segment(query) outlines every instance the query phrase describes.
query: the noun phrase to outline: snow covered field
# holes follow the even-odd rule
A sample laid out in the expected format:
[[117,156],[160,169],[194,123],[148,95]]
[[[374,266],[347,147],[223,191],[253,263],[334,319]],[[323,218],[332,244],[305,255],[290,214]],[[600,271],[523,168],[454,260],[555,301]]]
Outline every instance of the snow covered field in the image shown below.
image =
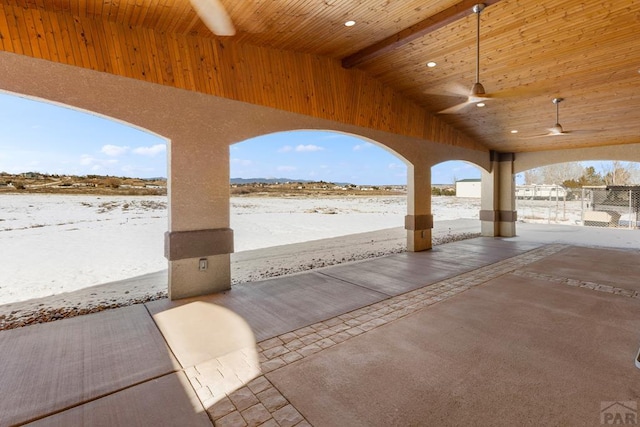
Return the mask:
[[[164,255],[164,233],[167,229],[166,196],[111,196],[37,195],[0,195],[0,304],[76,290],[90,286],[137,276],[165,269],[168,265]],[[401,196],[385,197],[343,197],[316,199],[304,198],[274,198],[244,197],[232,198],[231,225],[234,230],[236,252],[403,226],[406,213],[406,197]],[[479,200],[437,196],[433,201],[433,210],[436,220],[463,218],[478,218]]]

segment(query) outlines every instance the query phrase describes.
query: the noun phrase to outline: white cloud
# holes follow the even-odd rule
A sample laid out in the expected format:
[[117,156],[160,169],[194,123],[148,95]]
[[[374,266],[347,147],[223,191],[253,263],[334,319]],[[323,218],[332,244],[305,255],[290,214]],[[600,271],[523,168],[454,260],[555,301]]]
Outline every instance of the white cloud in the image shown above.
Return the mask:
[[162,153],[166,151],[166,145],[164,144],[158,144],[148,147],[138,147],[132,151],[136,154],[148,156],[154,156],[160,153]]
[[278,166],[277,169],[278,171],[283,172],[289,172],[296,171],[297,169],[297,167],[291,166]]
[[393,169],[391,170],[400,169],[405,169],[407,165],[395,163],[391,163],[388,165],[388,169]]
[[246,159],[232,158],[231,161],[232,164],[236,164],[242,166],[249,166],[253,164],[254,163],[250,160]]
[[292,147],[288,145],[284,146],[279,149],[278,148],[278,152],[289,152],[293,150],[293,147]]
[[320,151],[324,150],[324,148],[316,145],[310,144],[306,145],[300,145],[296,146],[295,151],[298,152],[313,152]]
[[87,166],[93,164],[97,161],[96,159],[88,155],[82,155],[80,159],[80,164],[83,165]]
[[80,159],[80,164],[84,166],[93,166],[94,168],[98,165],[105,166],[113,165],[118,163],[118,160],[114,159],[98,159],[93,157],[89,155],[82,155]]
[[358,151],[370,148],[374,147],[373,146],[373,144],[369,143],[365,143],[361,144],[358,144],[353,147],[353,151]]
[[106,145],[105,145],[101,148],[101,152],[109,156],[118,156],[124,154],[129,151],[130,147],[126,146]]

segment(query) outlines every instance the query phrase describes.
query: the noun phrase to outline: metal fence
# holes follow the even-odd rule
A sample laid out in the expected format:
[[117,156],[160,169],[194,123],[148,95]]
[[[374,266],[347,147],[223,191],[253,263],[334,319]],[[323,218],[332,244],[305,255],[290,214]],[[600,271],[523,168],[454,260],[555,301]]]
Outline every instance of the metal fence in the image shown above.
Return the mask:
[[516,207],[518,214],[518,219],[524,222],[555,224],[584,225],[590,227],[606,227],[636,229],[640,229],[640,186],[608,186],[586,187],[579,189],[567,189],[560,186],[519,186],[516,191]]
[[610,227],[636,229],[640,228],[640,186],[602,186],[598,187],[586,187],[582,188],[582,197],[583,209],[582,222],[584,226],[601,227]]
[[518,220],[526,222],[557,224],[577,224],[581,221],[580,208],[580,203],[572,192],[559,185],[523,185],[516,188],[516,209],[518,213]]

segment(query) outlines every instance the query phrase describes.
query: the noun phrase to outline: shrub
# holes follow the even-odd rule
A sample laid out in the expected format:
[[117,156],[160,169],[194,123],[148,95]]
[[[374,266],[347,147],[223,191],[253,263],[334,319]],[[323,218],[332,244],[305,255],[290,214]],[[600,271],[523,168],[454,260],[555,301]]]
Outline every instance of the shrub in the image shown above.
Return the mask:
[[107,187],[115,189],[119,188],[121,184],[121,180],[117,178],[108,178],[107,180],[106,178],[105,184]]

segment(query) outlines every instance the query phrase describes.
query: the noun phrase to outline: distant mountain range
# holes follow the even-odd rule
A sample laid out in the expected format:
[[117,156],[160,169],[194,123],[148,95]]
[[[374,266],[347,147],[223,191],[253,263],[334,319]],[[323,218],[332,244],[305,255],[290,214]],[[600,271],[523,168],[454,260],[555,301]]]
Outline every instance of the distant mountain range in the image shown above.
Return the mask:
[[242,184],[261,183],[270,184],[292,182],[313,182],[308,180],[293,179],[287,178],[231,178],[230,181],[231,184]]

